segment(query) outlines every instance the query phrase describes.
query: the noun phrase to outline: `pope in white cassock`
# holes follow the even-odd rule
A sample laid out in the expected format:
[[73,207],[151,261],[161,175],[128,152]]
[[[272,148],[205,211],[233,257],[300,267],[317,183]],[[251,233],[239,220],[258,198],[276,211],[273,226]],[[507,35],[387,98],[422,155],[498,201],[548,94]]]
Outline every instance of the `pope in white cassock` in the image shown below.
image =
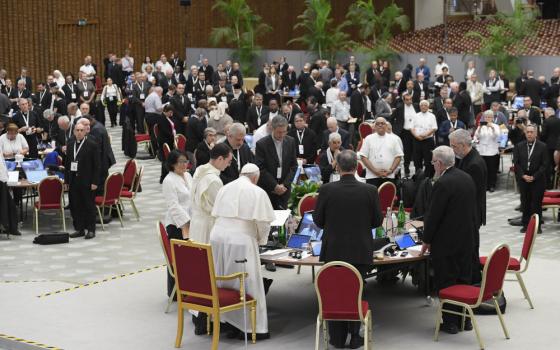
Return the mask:
[[[217,195],[212,213],[215,218],[215,223],[210,235],[210,243],[212,247],[215,265],[215,273],[221,276],[243,271],[243,265],[234,261],[247,259],[245,271],[249,274],[246,280],[246,292],[257,300],[257,311],[256,334],[268,337],[268,326],[266,302],[259,253],[259,245],[266,244],[270,228],[270,223],[276,218],[267,193],[256,185],[260,174],[259,169],[255,164],[248,163],[241,169],[240,178],[224,186]],[[223,314],[222,319],[238,329],[247,333],[252,332],[248,316],[247,323],[244,327],[243,309]],[[239,280],[218,282],[219,287],[239,289]]]

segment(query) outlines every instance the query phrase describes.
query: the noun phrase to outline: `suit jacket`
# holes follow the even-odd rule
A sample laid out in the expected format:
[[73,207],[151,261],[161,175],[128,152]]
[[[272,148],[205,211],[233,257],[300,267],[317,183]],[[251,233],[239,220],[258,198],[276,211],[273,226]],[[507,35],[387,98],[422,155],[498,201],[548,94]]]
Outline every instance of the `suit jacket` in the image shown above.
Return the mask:
[[316,88],[318,87],[313,86],[309,88],[307,97],[308,96],[314,96],[319,105],[321,105],[325,104],[326,100],[326,96],[323,90]]
[[209,163],[210,159],[210,149],[205,141],[203,141],[198,144],[194,153],[195,153],[196,165],[197,167],[205,164]]
[[319,195],[313,217],[315,224],[319,227],[324,229],[323,233],[320,260],[326,262],[339,260],[352,264],[373,265],[373,241],[372,230],[381,225],[383,219],[380,206],[378,192],[375,186],[362,183],[356,180],[354,175],[344,175],[339,181],[322,185],[319,190]]
[[[67,104],[74,103],[78,102],[78,88],[76,84],[72,83],[73,84],[66,84],[61,88],[64,93]],[[72,99],[72,88],[74,92],[76,97]]]
[[49,108],[50,108],[51,103],[53,98],[51,93],[47,90],[48,91],[45,91],[41,99],[41,94],[42,93],[38,92],[32,95],[32,100],[35,105],[35,106],[40,108],[41,112]]
[[438,96],[434,98],[434,103],[433,101],[434,106],[434,110],[433,113],[437,115],[438,112],[444,108],[443,104],[444,100],[445,99],[440,96]]
[[[26,89],[24,89],[21,93],[21,98],[18,92],[20,91],[16,88],[13,88],[9,96],[8,95],[9,99],[22,98],[27,98],[31,97],[31,93],[30,90]],[[12,104],[11,108],[15,110],[13,111],[18,111],[19,109],[18,103],[16,102],[12,102]]]
[[[81,142],[85,142],[76,156],[74,150],[74,146],[76,143],[76,138],[72,138],[68,141],[65,162],[65,176],[64,181],[71,186],[75,185],[89,188],[93,184],[97,185],[100,180],[100,154],[97,143],[89,137],[88,137]],[[71,171],[71,162],[78,161],[78,171],[76,172]]]
[[529,149],[527,140],[525,140],[515,145],[513,152],[513,162],[515,170],[516,178],[518,182],[525,182],[522,178],[523,174],[535,177],[535,182],[539,182],[546,183],[546,173],[549,161],[549,157],[546,144],[542,141],[536,140],[532,154],[530,158],[530,167],[529,164]]
[[[297,157],[306,159],[308,164],[314,164],[316,156],[318,147],[316,141],[318,140],[314,131],[308,128],[304,129],[303,135],[301,143],[298,136],[298,130],[293,126],[287,134],[295,140],[296,144]],[[303,145],[303,154],[299,153],[299,144]]]
[[[39,118],[35,111],[30,110],[28,114],[28,124],[26,124],[23,114],[19,111],[13,116],[12,121],[20,128],[21,128],[27,125],[30,127],[40,127]],[[28,143],[29,147],[29,158],[38,158],[38,154],[37,145],[38,143],[37,138],[37,134],[32,134],[28,135],[25,133],[22,134]]]
[[[282,159],[279,161],[272,135],[268,135],[256,143],[255,162],[260,169],[260,176],[258,185],[266,191],[270,196],[274,190],[276,185],[283,184],[286,188],[290,189],[292,181],[294,177],[297,166],[297,159],[296,155],[297,150],[296,143],[290,136],[286,136],[283,141],[282,148]],[[281,176],[277,179],[277,169],[281,166]]]
[[522,83],[520,91],[521,95],[531,97],[532,102],[533,106],[540,107],[541,98],[540,96],[540,92],[541,86],[538,80],[537,80],[533,78],[529,78]]
[[377,85],[377,82],[381,82],[382,77],[380,72],[378,69],[374,71],[373,70],[370,66],[366,72],[366,82],[371,86]]
[[391,106],[382,99],[378,99],[376,103],[375,104],[375,116],[378,117],[382,117],[386,119],[387,120],[391,117],[392,113],[392,111]]
[[349,72],[345,74],[345,77],[347,81],[348,85],[348,93],[351,94],[355,91],[357,90],[357,86],[360,82],[360,77],[359,72],[354,72],[354,74],[353,79],[350,73],[351,72]]
[[[414,82],[414,94],[418,96],[416,97],[421,100],[421,93],[423,90],[424,94],[424,100],[428,100],[430,95],[429,86],[429,82],[425,80],[421,82],[421,84],[417,81]],[[422,89],[419,87],[422,86]]]
[[[350,134],[347,130],[340,128],[338,128],[338,133],[340,134],[342,143],[341,144],[342,148],[347,149],[349,149],[350,145]],[[322,138],[323,142],[321,146],[321,150],[326,150],[328,147],[328,142],[329,136],[331,133],[328,129],[324,131],[323,132],[323,136]]]
[[[471,177],[463,171],[452,166],[436,181],[433,187],[429,208],[424,216],[424,232],[423,239],[424,243],[431,244],[431,257],[437,257],[470,255],[472,251],[476,220],[476,190],[475,185]],[[462,205],[452,205],[459,203]]]
[[[535,107],[531,106],[531,107],[529,110],[527,115],[529,120],[533,123],[539,125],[543,124],[542,123],[542,119],[540,111]],[[523,110],[525,110],[524,107]]]
[[354,91],[350,98],[350,115],[354,118],[358,118],[358,124],[364,120],[367,114],[366,97],[361,94],[360,91]]
[[269,120],[267,118],[265,121],[263,117],[268,117],[268,107],[264,106],[261,106],[260,121],[259,123],[259,114],[256,105],[251,105],[248,110],[247,113],[246,120],[249,127],[249,132],[251,133],[255,131],[259,127],[264,124]]
[[458,119],[462,121],[465,125],[469,125],[471,117],[471,105],[472,107],[470,96],[466,90],[463,90],[453,96],[453,105],[458,111]]
[[[477,227],[479,227],[486,224],[486,200],[487,178],[487,170],[486,163],[475,148],[472,148],[470,152],[462,159],[458,163],[458,168],[470,175],[476,187],[476,216],[477,220],[476,221]],[[476,234],[475,247],[479,247],[479,238]]]
[[297,77],[295,71],[294,71],[290,73],[288,71],[284,71],[283,73],[282,71],[282,83],[281,88],[288,87],[289,90],[294,90],[296,86],[297,82]]
[[170,149],[170,150],[174,149],[174,136],[173,129],[168,119],[162,114],[158,116],[157,123],[159,131],[158,134],[157,139],[159,147],[162,148],[164,143],[167,143]]
[[214,68],[210,65],[206,66],[202,65],[199,68],[199,72],[201,71],[205,73],[205,79],[210,82],[211,81],[212,81],[214,73]]
[[541,140],[546,143],[548,150],[555,150],[557,146],[558,142],[560,142],[560,119],[554,116],[552,116],[544,120],[543,127],[541,136]]
[[327,117],[326,115],[327,111],[320,107],[318,109],[313,111],[309,111],[310,115],[308,125],[309,123],[309,129],[313,130],[316,136],[316,145],[322,145],[323,143],[324,131],[327,130],[327,126],[326,121]]
[[191,101],[186,94],[181,95],[175,94],[170,101],[171,106],[174,108],[174,116],[175,128],[178,133],[185,134],[185,123],[182,122],[183,117],[189,117],[192,113]]
[[229,113],[233,120],[238,122],[245,123],[246,121],[247,112],[248,108],[245,100],[246,98],[245,94],[242,92],[236,100],[233,94],[229,95],[228,102],[228,107]]
[[[239,177],[239,170],[246,164],[255,162],[254,156],[251,150],[247,144],[243,143],[239,150],[233,150],[233,157],[231,164],[225,169],[221,172],[220,177],[224,185],[235,180]],[[227,139],[223,142],[231,147]]]
[[122,65],[118,64],[115,64],[113,68],[111,69],[110,76],[112,79],[115,85],[121,87],[125,86],[126,82],[125,81],[125,77],[124,73],[122,69]]
[[91,128],[90,133],[98,141],[100,157],[101,175],[109,169],[113,165],[117,162],[116,161],[110,142],[108,133],[104,126],[97,121]]
[[172,81],[175,86],[176,86],[179,84],[186,84],[186,80],[187,81],[183,73],[181,72],[179,73],[174,73],[172,76]]
[[[401,103],[397,108],[394,113],[390,121],[391,121],[393,129],[393,133],[399,136],[400,136],[404,126],[405,112],[405,107],[404,103]],[[413,103],[413,106],[416,112],[419,112],[419,106]]]

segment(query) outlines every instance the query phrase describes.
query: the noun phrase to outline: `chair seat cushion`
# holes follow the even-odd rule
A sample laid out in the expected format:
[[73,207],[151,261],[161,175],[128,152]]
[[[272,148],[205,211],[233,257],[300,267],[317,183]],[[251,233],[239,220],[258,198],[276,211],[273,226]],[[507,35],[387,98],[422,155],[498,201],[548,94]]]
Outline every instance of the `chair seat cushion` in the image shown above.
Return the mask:
[[[520,262],[518,259],[511,257],[510,258],[508,264],[507,270],[512,271],[519,271],[521,268]],[[483,256],[485,257],[480,257],[480,263],[481,265],[485,265],[487,260],[487,257]]]
[[123,190],[123,192],[122,190],[120,196],[126,198],[131,198],[133,197],[133,193],[132,192],[127,190]]
[[542,203],[543,207],[545,205],[556,206],[560,206],[560,197],[544,197]]
[[547,197],[556,198],[560,198],[560,190],[547,190],[549,191],[545,191],[544,196]]
[[[61,207],[60,203],[54,203],[50,204],[42,204],[40,207],[41,210],[46,209],[60,209]],[[34,204],[34,207],[38,209],[39,209],[39,203],[37,200]]]
[[149,134],[138,134],[134,136],[137,143],[138,142],[150,141],[150,137]]
[[454,285],[440,290],[439,295],[439,299],[447,299],[465,303],[471,305],[475,304],[477,302],[480,291],[479,287],[468,285]]
[[[240,302],[240,294],[239,290],[232,289],[226,288],[218,288],[219,307],[223,307],[235,304]],[[212,301],[207,299],[188,296],[184,302],[189,303],[211,307],[212,307]],[[253,300],[253,297],[247,294],[247,301]]]
[[[356,313],[347,312],[346,310],[341,311],[331,310],[327,311],[323,310],[323,320],[359,320],[359,315]],[[369,309],[369,305],[367,301],[362,301],[362,317],[365,317]]]
[[116,200],[109,200],[104,203],[103,202],[104,197],[102,196],[96,196],[95,199],[95,205],[99,206],[104,205],[114,205],[116,204]]

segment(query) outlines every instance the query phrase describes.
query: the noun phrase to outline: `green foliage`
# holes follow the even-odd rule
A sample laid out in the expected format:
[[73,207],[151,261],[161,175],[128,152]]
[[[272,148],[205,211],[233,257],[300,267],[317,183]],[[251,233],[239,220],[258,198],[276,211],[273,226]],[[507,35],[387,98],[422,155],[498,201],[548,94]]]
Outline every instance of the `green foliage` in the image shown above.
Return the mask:
[[300,43],[304,45],[308,51],[312,52],[320,59],[327,59],[333,62],[337,52],[343,50],[347,42],[349,35],[342,31],[347,24],[343,23],[334,27],[333,20],[330,16],[332,8],[329,0],[305,0],[306,8],[302,14],[298,16],[298,23],[294,26],[294,30],[301,28],[304,30],[304,34],[289,41],[288,45],[295,43]]
[[297,209],[299,202],[303,196],[309,193],[313,193],[317,192],[320,186],[319,184],[307,180],[297,184],[293,184],[291,188],[290,198],[288,205],[289,209],[291,209],[294,214],[298,214]]
[[351,5],[346,16],[346,24],[358,27],[359,36],[362,42],[352,42],[355,49],[368,55],[370,59],[376,59],[391,60],[395,58],[396,54],[390,47],[390,42],[393,37],[393,29],[398,28],[404,31],[409,29],[410,23],[408,16],[405,15],[403,9],[392,2],[390,5],[385,7],[377,15],[373,0],[358,0]]
[[216,0],[212,8],[213,11],[219,11],[226,21],[227,25],[223,27],[218,27],[212,28],[210,35],[210,41],[215,47],[223,43],[235,46],[233,54],[234,58],[239,60],[243,75],[247,76],[252,74],[253,64],[261,49],[256,43],[256,38],[272,30],[268,24],[262,22],[262,17],[254,13],[245,0]]
[[536,13],[530,10],[524,8],[520,0],[516,0],[513,14],[498,13],[495,17],[495,22],[487,26],[488,35],[474,31],[467,32],[466,36],[480,40],[480,47],[478,54],[487,60],[486,69],[494,69],[498,71],[504,71],[506,76],[511,80],[519,74],[519,61],[518,57],[524,53],[525,48],[524,41],[536,34],[538,24],[536,20]]

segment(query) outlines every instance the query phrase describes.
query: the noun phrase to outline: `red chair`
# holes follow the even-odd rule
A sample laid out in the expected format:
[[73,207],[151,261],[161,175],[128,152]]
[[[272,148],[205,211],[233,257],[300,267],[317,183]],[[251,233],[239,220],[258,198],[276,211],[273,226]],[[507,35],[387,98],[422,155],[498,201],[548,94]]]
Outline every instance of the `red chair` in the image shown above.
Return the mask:
[[163,160],[161,161],[166,161],[171,151],[169,145],[166,143],[164,143],[163,146]]
[[378,189],[379,196],[381,209],[383,215],[386,215],[387,208],[393,208],[397,190],[395,185],[391,182],[384,182]]
[[137,144],[137,146],[144,145],[146,146],[147,151],[153,151],[155,145],[151,145],[151,139],[148,131],[148,127],[146,122],[144,122],[144,127],[145,133],[141,133],[135,134],[135,140]]
[[366,174],[364,165],[363,164],[361,161],[358,161],[357,171],[357,175],[360,177],[364,178]]
[[323,338],[326,349],[328,346],[326,327],[326,321],[350,321],[359,322],[364,325],[365,329],[364,334],[364,349],[371,349],[372,331],[372,325],[371,312],[367,301],[362,300],[363,281],[361,275],[355,267],[347,263],[339,261],[334,261],[326,264],[320,269],[317,275],[315,286],[319,304],[319,313],[317,318],[316,331],[316,338],[315,349],[319,349],[320,330],[323,329]]
[[[170,241],[165,228],[163,224],[158,221],[157,227],[158,235],[164,254],[167,266],[167,270],[172,277],[175,278],[173,270],[171,247]],[[170,296],[169,297],[167,306],[164,313],[168,313],[171,305],[176,294],[177,290],[177,286],[175,285]]]
[[366,138],[369,135],[373,133],[373,129],[370,123],[364,122],[363,122],[359,125],[358,129],[360,137],[362,140]]
[[[518,259],[510,257],[508,264],[507,271],[509,273],[515,274],[525,297],[529,304],[531,309],[534,309],[533,305],[523,280],[521,274],[527,271],[536,237],[535,233],[538,229],[539,225],[539,218],[537,214],[533,214],[530,220],[526,231],[522,249],[520,258]],[[480,263],[484,266],[487,262],[487,257],[480,257]],[[524,260],[526,264],[522,264]]]
[[49,176],[40,181],[38,188],[38,201],[34,202],[35,220],[35,227],[36,233],[38,236],[39,216],[39,211],[44,210],[60,210],[61,214],[62,224],[64,233],[66,231],[65,216],[63,200],[64,190],[63,182],[57,177],[53,176]]
[[100,219],[102,227],[102,230],[104,230],[104,226],[102,210],[106,207],[110,208],[115,207],[118,214],[121,225],[121,227],[124,227],[120,210],[119,205],[122,205],[120,198],[121,193],[123,185],[123,175],[118,172],[112,174],[106,179],[104,187],[104,196],[95,196],[95,203]]
[[177,134],[175,138],[175,148],[181,151],[185,152],[186,150],[186,141],[187,143],[186,137],[182,134]]
[[[462,316],[462,325],[461,329],[464,330],[465,317],[470,317],[481,349],[485,349],[481,338],[476,320],[473,313],[473,308],[479,307],[482,302],[486,300],[492,299],[497,314],[506,338],[509,339],[509,335],[501,312],[497,301],[501,294],[504,280],[510,257],[510,251],[508,245],[502,244],[495,248],[487,260],[483,270],[482,281],[482,285],[478,287],[470,285],[454,285],[443,289],[439,291],[440,304],[437,311],[436,326],[434,337],[434,341],[438,341],[440,323],[442,316],[442,312],[450,313],[456,315]],[[442,309],[444,304],[449,304],[461,307],[467,311],[460,312]],[[465,312],[468,311],[468,316]]]
[[559,198],[560,196],[560,190],[547,190],[546,192],[545,190],[544,197],[556,198]]
[[[139,222],[140,216],[138,210],[135,204],[134,200],[136,196],[139,191],[144,170],[143,165],[140,169],[131,189],[132,190],[125,190],[123,186],[120,196],[122,201],[130,201],[132,207],[136,217]],[[124,204],[123,207],[124,209]]]
[[[215,276],[214,264],[211,245],[172,239],[171,244],[173,270],[175,274],[178,308],[178,323],[175,347],[180,347],[182,339],[184,319],[184,309],[193,310],[206,313],[213,318],[213,330],[212,350],[217,350],[220,336],[220,314],[249,307],[250,311],[252,334],[252,343],[256,343],[256,300],[251,296],[245,293],[245,281],[246,273],[236,273],[225,276]],[[240,290],[217,287],[216,281],[225,281],[239,279]]]
[[542,208],[548,208],[552,209],[553,219],[554,222],[558,221],[557,220],[557,210],[560,209],[560,197],[544,197],[542,201]]
[[137,163],[135,159],[129,159],[125,164],[123,172],[123,190],[130,190],[134,187],[133,186],[137,173]]
[[300,217],[303,217],[303,213],[314,210],[316,205],[318,193],[308,193],[301,198],[298,204],[298,212]]

